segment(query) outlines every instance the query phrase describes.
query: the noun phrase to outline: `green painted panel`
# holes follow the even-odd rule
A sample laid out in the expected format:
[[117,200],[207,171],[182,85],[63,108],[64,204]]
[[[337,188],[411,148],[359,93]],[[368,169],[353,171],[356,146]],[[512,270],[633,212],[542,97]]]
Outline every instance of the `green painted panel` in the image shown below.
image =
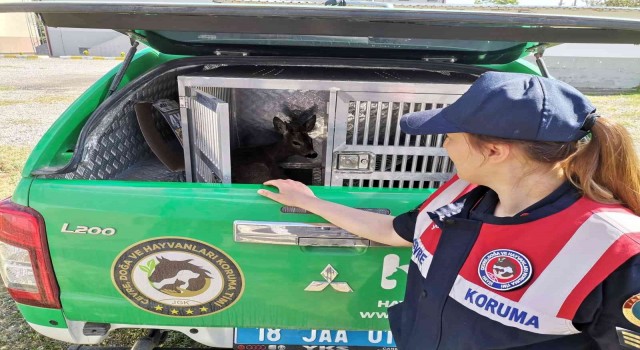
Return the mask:
[[14,203],[25,206],[28,206],[28,200],[29,190],[31,183],[33,179],[31,178],[22,178],[18,183],[14,191],[14,193],[11,199]]
[[478,65],[478,66],[494,70],[505,72],[523,73],[528,74],[541,75],[539,68],[534,64],[528,61],[523,58],[517,60],[510,63],[504,64],[500,64]]
[[[233,236],[233,220],[323,222],[322,218],[309,214],[285,214],[280,211],[281,206],[256,194],[258,185],[233,185],[96,181],[34,180],[29,203],[45,217],[54,268],[60,285],[62,305],[67,319],[100,322],[187,326],[213,326],[346,329],[387,329],[386,306],[403,299],[406,272],[398,267],[409,263],[410,249],[385,247],[361,248],[328,248],[236,243]],[[112,280],[113,265],[119,254],[138,242],[160,237],[181,237],[205,242],[229,256],[237,263],[244,279],[244,292],[235,304],[217,313],[196,317],[179,317],[162,315],[144,310],[123,297]],[[319,197],[356,207],[389,208],[394,215],[413,209],[428,197],[432,190],[390,190],[334,188],[319,187],[314,189]],[[324,281],[320,273],[329,263],[338,271],[335,282],[347,282],[354,291],[350,293],[338,292],[330,286],[320,292],[308,292],[304,289],[313,281]],[[80,225],[115,229],[114,235],[65,233]],[[389,265],[382,271],[385,258]]]
[[67,328],[66,320],[61,309],[54,309],[38,307],[17,303],[16,304],[19,310],[27,321],[31,323],[43,326],[61,328]]

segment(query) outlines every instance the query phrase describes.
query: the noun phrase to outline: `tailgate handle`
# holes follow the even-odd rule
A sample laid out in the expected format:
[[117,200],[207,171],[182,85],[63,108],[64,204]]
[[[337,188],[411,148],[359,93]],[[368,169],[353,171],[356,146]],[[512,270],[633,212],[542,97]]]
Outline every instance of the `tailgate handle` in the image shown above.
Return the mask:
[[234,221],[234,241],[242,243],[254,243],[280,245],[314,246],[331,247],[363,247],[376,246],[381,244],[359,237],[331,224],[325,223],[272,222],[262,221]]

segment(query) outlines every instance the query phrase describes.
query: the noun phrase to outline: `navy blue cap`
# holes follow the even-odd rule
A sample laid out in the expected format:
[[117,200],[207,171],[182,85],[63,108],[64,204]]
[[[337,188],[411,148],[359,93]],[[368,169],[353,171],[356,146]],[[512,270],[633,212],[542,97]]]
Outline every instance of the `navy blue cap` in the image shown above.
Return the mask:
[[447,107],[410,113],[403,116],[400,123],[402,131],[409,134],[437,134],[463,132],[519,140],[568,142],[579,140],[589,132],[582,129],[588,116],[593,114],[596,109],[583,94],[571,86],[558,80],[520,73],[487,72],[481,75],[459,99]]

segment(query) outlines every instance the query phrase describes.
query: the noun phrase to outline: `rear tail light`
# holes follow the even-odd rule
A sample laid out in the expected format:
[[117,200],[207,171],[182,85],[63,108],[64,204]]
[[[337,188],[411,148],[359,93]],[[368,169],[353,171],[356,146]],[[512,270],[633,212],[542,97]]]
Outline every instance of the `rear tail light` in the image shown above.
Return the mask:
[[59,291],[55,278],[49,255],[43,217],[33,209],[15,204],[8,199],[0,201],[0,274],[11,296],[19,303],[41,307],[54,308],[61,308],[59,300]]

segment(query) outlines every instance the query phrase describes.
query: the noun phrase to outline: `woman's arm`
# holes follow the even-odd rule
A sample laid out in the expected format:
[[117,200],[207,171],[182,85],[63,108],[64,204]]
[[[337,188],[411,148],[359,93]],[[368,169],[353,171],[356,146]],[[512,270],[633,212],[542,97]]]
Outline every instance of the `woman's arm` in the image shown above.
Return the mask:
[[307,186],[299,182],[288,180],[271,180],[263,183],[278,188],[279,193],[272,192],[267,190],[258,190],[259,194],[285,205],[298,207],[319,215],[335,225],[361,237],[392,246],[411,246],[411,243],[399,236],[393,228],[393,216],[386,215],[369,212],[349,207],[317,198]]

